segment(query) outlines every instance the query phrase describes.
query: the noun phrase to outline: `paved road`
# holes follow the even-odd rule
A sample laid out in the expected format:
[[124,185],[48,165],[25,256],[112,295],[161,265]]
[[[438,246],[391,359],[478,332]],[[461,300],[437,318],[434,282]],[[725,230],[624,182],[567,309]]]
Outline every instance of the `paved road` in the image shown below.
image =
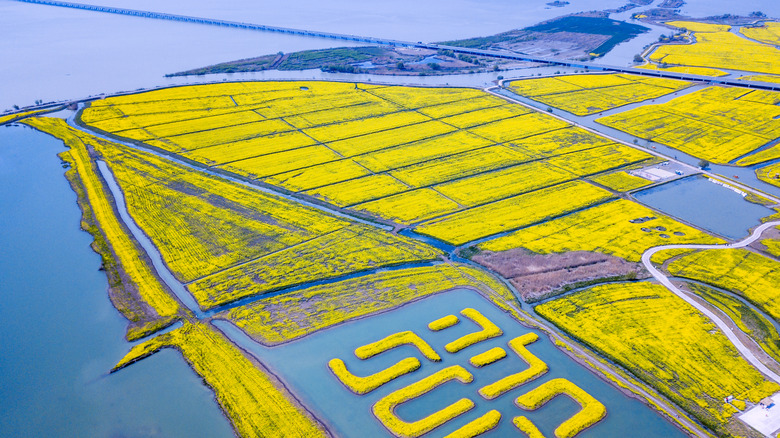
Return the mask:
[[642,262],[647,270],[652,274],[654,278],[678,296],[712,320],[734,345],[746,360],[773,381],[780,383],[780,376],[766,367],[762,362],[758,360],[748,347],[744,345],[731,329],[719,316],[700,304],[674,285],[671,281],[652,264],[651,257],[658,252],[667,249],[712,249],[743,248],[759,239],[763,232],[772,227],[780,225],[780,221],[773,221],[761,225],[755,229],[751,235],[743,240],[734,243],[718,245],[699,245],[695,244],[685,245],[665,245],[648,249],[642,256]]

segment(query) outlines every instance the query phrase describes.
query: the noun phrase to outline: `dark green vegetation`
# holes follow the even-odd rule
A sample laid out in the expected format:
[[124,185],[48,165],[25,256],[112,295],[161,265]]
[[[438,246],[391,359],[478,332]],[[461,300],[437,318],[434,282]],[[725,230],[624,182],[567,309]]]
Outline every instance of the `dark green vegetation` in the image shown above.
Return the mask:
[[377,47],[357,47],[353,48],[338,48],[319,50],[309,50],[286,54],[281,53],[217,64],[196,69],[165,75],[169,76],[200,75],[218,73],[231,73],[259,71],[272,69],[285,70],[302,70],[319,68],[325,71],[335,71],[356,73],[362,71],[352,64],[373,60],[378,57],[388,56],[392,49]]
[[568,16],[553,20],[534,26],[524,29],[533,32],[552,33],[567,32],[587,34],[604,35],[611,36],[608,40],[592,50],[592,52],[600,56],[605,54],[611,50],[614,46],[649,30],[649,29],[643,26],[618,21],[603,17]]
[[[601,57],[619,43],[634,37],[650,30],[646,27],[614,20],[605,17],[583,16],[564,16],[523,29],[510,31],[491,36],[446,42],[445,44],[462,47],[485,49],[495,46],[502,47],[538,40],[571,40],[574,34],[603,36],[607,39],[589,50]],[[587,37],[582,42],[586,44]]]
[[[323,71],[346,73],[401,74],[445,74],[497,70],[508,61],[454,54],[450,51],[419,50],[400,48],[367,46],[363,47],[310,50],[286,54],[281,53],[223,63],[166,75],[177,76],[248,72],[276,69],[281,70],[301,70],[318,68]],[[520,52],[549,50],[541,56],[584,59],[605,54],[617,44],[649,30],[642,26],[611,20],[603,12],[595,16],[566,16],[523,29],[517,29],[490,36],[443,42],[443,44],[461,47],[486,49],[495,48]],[[438,62],[420,63],[426,56],[437,55]],[[372,63],[367,67],[360,66],[366,62]]]

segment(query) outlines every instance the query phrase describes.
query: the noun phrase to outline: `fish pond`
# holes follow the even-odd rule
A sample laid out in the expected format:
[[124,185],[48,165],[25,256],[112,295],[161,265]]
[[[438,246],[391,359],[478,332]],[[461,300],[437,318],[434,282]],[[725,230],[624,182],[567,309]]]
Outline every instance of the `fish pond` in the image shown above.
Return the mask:
[[[461,398],[469,398],[477,406],[435,429],[426,436],[444,436],[493,409],[503,414],[498,426],[483,436],[516,436],[519,432],[512,423],[513,417],[526,416],[547,436],[553,436],[553,430],[580,410],[580,406],[568,397],[556,397],[536,411],[524,411],[513,403],[517,397],[554,378],[564,378],[574,383],[606,406],[608,416],[579,435],[583,437],[620,437],[633,435],[639,429],[645,437],[684,437],[682,432],[640,401],[626,396],[560,351],[543,333],[527,328],[476,292],[466,289],[456,289],[410,303],[392,311],[339,325],[275,347],[264,347],[228,321],[214,321],[216,325],[243,348],[255,355],[278,376],[303,404],[331,429],[334,435],[347,437],[390,436],[389,432],[372,414],[372,405],[389,394],[450,366],[459,365],[473,375],[472,383],[449,381],[420,396],[397,406],[394,413],[404,421],[416,421],[443,409]],[[505,377],[528,369],[529,365],[508,347],[508,341],[531,332],[539,334],[538,340],[525,346],[531,353],[548,365],[548,372],[491,400],[484,399],[478,393],[479,388]],[[360,377],[374,374],[408,357],[418,358],[422,365],[418,370],[400,376],[364,395],[356,395],[343,385],[328,368],[328,362],[335,358],[343,360],[348,371]],[[402,345],[364,360],[356,358],[355,349],[402,331],[413,331],[441,356],[441,362],[428,361],[413,345]],[[502,330],[503,334],[474,344],[454,353],[447,352],[443,346],[463,336],[480,330],[479,325],[460,313],[467,308],[475,309]],[[470,365],[469,358],[496,347],[502,348],[508,353],[506,358],[480,368]],[[455,325],[440,331],[429,330],[428,323],[448,315],[457,315],[461,321]]]
[[696,176],[677,180],[635,193],[635,198],[640,202],[699,227],[730,239],[740,239],[746,237],[750,229],[760,224],[762,218],[775,213],[772,209],[746,200],[744,192],[702,176]]

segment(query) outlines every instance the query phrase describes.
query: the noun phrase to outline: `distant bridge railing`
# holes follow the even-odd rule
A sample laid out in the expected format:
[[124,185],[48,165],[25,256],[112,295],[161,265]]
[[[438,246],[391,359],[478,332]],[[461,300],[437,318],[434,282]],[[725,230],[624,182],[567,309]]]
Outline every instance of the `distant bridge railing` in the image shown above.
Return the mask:
[[246,29],[357,42],[378,45],[421,48],[436,50],[449,50],[456,53],[511,60],[550,64],[582,69],[592,71],[607,71],[690,81],[708,84],[724,85],[776,91],[780,91],[780,84],[720,78],[659,70],[651,70],[629,67],[622,67],[530,56],[514,52],[468,48],[431,43],[413,42],[326,32],[305,30],[223,20],[155,12],[50,0],[15,0],[22,2],[133,16]]

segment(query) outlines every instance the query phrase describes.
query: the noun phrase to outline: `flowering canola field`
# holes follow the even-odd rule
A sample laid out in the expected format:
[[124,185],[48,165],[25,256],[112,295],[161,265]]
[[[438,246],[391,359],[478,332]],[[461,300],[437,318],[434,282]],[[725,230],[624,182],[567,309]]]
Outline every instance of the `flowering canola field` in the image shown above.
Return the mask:
[[[139,147],[104,141],[81,132],[83,162],[92,167],[96,157],[106,162],[124,195],[130,215],[160,251],[166,265],[203,308],[233,323],[262,345],[280,344],[350,320],[389,310],[418,298],[459,287],[473,288],[521,320],[517,296],[502,282],[478,268],[450,261],[443,252],[397,231],[405,228],[455,246],[478,243],[478,249],[497,252],[520,247],[540,254],[590,250],[637,261],[646,248],[669,243],[723,243],[717,239],[631,201],[628,192],[651,183],[626,172],[657,160],[651,155],[476,89],[406,87],[351,83],[281,81],[229,83],[171,88],[93,101],[81,114],[79,122]],[[703,317],[658,285],[632,284],[590,289],[537,306],[539,313],[636,374],[718,431],[730,420],[734,410],[719,401],[728,394],[752,402],[780,388],[764,380]],[[285,414],[300,434],[315,436],[322,429],[263,368],[212,327],[187,314],[184,326],[134,347],[120,367],[164,347],[177,348],[208,383],[241,435],[284,430]],[[613,116],[623,129],[657,131],[666,142],[691,129],[682,146],[729,161],[742,158],[775,136],[778,97],[766,91],[745,93],[714,87],[678,98],[673,111],[660,104],[658,120],[651,113]],[[420,436],[473,408],[468,398],[414,423],[396,417],[395,406],[424,394],[452,379],[468,384],[473,373],[519,357],[530,367],[483,386],[476,397],[489,400],[547,373],[548,365],[526,348],[539,337],[521,336],[495,349],[472,353],[462,367],[452,367],[385,395],[371,406],[378,421],[395,435]],[[672,93],[689,85],[684,82],[624,75],[583,75],[518,81],[518,92],[577,113],[587,114]],[[351,394],[359,398],[404,375],[418,376],[430,359],[422,338],[407,330],[354,349],[361,361],[401,345],[417,347],[424,354],[368,375],[357,373],[345,358],[331,358],[323,364]],[[554,432],[558,436],[572,436],[605,416],[604,406],[571,383],[553,380],[515,400],[515,405],[531,412],[561,393],[575,399],[583,409]],[[471,324],[476,330],[439,346],[440,359],[506,334],[476,310],[467,309],[426,323],[430,332]],[[495,410],[467,424],[453,436],[468,436],[496,427],[502,414]],[[518,415],[510,423],[530,434],[540,433],[529,419]],[[392,232],[348,218],[345,213],[392,225]],[[780,153],[768,148],[757,159],[768,159]],[[236,375],[252,376],[254,383],[244,385]],[[180,307],[169,307],[159,315],[176,315]],[[671,262],[673,267],[700,253]],[[724,264],[706,260],[708,269]],[[142,249],[129,255],[143,260]],[[760,271],[769,283],[773,272]],[[731,274],[718,273],[722,282]]]
[[724,241],[655,212],[633,201],[619,199],[579,211],[573,214],[527,227],[480,244],[479,249],[496,252],[521,247],[542,254],[559,252],[580,251],[593,251],[617,256],[637,263],[641,258],[642,253],[648,249],[658,245],[695,243],[706,244],[718,244]]
[[600,112],[629,104],[657,98],[691,86],[693,84],[683,81],[670,79],[654,78],[624,74],[589,74],[585,75],[560,76],[512,81],[508,88],[515,93],[576,115],[583,116]]
[[597,122],[642,138],[658,142],[711,162],[722,163],[735,162],[739,165],[751,165],[780,157],[780,148],[773,146],[760,152],[752,153],[780,136],[780,108],[775,103],[780,101],[780,93],[760,90],[751,91],[739,88],[710,87],[674,99],[666,103],[645,106],[598,119]]
[[[320,82],[263,82],[174,88],[145,93],[136,99],[126,96],[98,101],[84,111],[80,120],[94,127],[195,161],[205,166],[223,170],[387,221],[428,228],[427,222],[451,215],[473,218],[482,210],[472,211],[493,202],[511,204],[514,197],[650,159],[649,154],[616,144],[547,115],[512,104],[478,90],[458,88],[420,88]],[[602,76],[613,82],[663,88],[670,85],[661,80]],[[502,231],[507,226],[494,223],[481,226],[476,238]],[[578,186],[586,206],[595,188],[583,183]],[[533,215],[538,219],[572,210],[565,207]],[[582,78],[571,78],[569,86],[586,86]],[[193,112],[190,119],[180,117],[187,110]],[[176,114],[176,121],[168,121],[169,114]],[[160,122],[149,116],[160,113]],[[575,203],[569,207],[575,210],[582,205]]]
[[745,249],[714,249],[700,251],[683,257],[671,262],[668,267],[669,272],[673,275],[701,281],[739,294],[777,320],[780,320],[780,264],[776,261],[764,256],[749,251]]
[[730,395],[742,400],[757,402],[780,389],[780,385],[767,380],[744,360],[725,336],[720,333],[710,321],[663,286],[647,283],[632,283],[598,286],[537,306],[537,312],[574,336],[626,367],[714,429],[719,430],[736,411],[731,405],[724,404],[723,399]]
[[[693,66],[715,68],[726,68],[761,73],[776,74],[780,73],[780,53],[774,47],[753,41],[730,32],[730,26],[681,21],[666,22],[666,24],[691,31],[695,40],[694,44],[674,45],[662,45],[650,54],[650,60],[659,63],[681,66]],[[760,31],[743,33],[752,38],[751,34],[767,38],[771,32]]]

